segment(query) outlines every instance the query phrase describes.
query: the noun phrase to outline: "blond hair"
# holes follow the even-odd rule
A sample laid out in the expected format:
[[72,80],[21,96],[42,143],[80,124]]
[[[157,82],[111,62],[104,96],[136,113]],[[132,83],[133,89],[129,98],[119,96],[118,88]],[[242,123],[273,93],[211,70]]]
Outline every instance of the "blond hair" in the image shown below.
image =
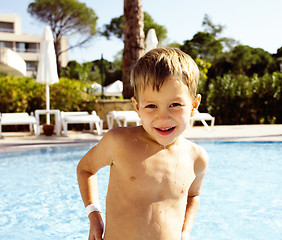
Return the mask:
[[153,90],[159,91],[162,86],[169,76],[177,76],[181,77],[183,82],[187,85],[191,96],[193,99],[196,95],[197,88],[199,77],[199,70],[196,64],[192,58],[187,54],[178,49],[170,48],[156,48],[146,53],[143,57],[141,57],[136,63],[131,70],[130,81],[134,89],[135,96],[138,100],[138,93],[142,90],[149,86],[153,87]]

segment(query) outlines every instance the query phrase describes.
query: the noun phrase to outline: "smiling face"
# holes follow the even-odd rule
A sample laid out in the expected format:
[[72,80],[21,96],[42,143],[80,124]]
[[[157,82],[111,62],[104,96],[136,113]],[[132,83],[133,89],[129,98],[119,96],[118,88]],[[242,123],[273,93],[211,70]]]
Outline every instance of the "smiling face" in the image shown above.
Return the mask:
[[184,84],[180,77],[171,76],[163,84],[159,91],[155,90],[149,86],[139,92],[138,102],[134,99],[132,100],[141,119],[143,127],[151,139],[163,146],[167,146],[175,142],[175,141],[183,132],[187,127],[193,106],[193,100],[190,95],[187,85]]

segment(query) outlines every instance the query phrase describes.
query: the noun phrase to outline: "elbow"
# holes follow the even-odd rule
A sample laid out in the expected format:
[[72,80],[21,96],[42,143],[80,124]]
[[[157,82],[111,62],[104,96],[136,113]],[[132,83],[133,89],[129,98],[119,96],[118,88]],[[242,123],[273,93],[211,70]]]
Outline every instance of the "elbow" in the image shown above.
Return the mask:
[[196,204],[198,204],[199,206],[200,202],[200,195],[191,195],[193,196],[188,196],[188,202]]
[[81,178],[81,176],[83,176],[82,172],[83,172],[79,163],[76,168],[77,182],[78,180],[78,183]]
[[188,197],[187,206],[189,207],[193,207],[194,209],[198,209],[200,205],[200,196],[198,195],[194,196],[190,196]]
[[78,177],[82,171],[81,164],[80,162],[79,162],[76,168],[76,171]]
[[87,177],[87,178],[91,176],[92,174],[84,168],[82,163],[80,162],[79,162],[76,168],[77,179],[79,180],[79,179],[83,177]]
[[200,200],[200,195],[190,195],[192,196],[188,196],[188,198],[198,200]]

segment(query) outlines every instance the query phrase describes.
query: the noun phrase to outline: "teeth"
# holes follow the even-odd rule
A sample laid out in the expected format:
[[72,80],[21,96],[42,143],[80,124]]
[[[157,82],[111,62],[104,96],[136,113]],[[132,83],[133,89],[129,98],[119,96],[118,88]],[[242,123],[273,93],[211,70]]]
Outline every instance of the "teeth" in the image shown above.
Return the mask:
[[160,130],[165,131],[172,129],[174,127],[170,127],[166,128],[159,128]]

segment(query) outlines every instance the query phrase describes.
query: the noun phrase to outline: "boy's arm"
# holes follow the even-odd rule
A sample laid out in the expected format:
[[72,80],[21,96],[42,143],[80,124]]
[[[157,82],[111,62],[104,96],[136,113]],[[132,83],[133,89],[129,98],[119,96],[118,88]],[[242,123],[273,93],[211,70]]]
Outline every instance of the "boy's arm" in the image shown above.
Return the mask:
[[[100,206],[98,196],[97,175],[92,175],[92,173],[89,173],[81,171],[80,168],[81,166],[78,165],[77,172],[77,176],[80,190],[81,194],[85,207],[89,205],[90,204],[95,204],[96,206]],[[102,237],[104,229],[104,225],[103,220],[101,214],[102,213],[98,211],[94,211],[88,215],[89,221],[90,221],[89,240],[102,240]]]
[[193,223],[200,203],[200,196],[188,196],[188,199],[186,207],[185,217],[183,226],[182,231],[182,236],[181,240],[188,240],[190,237],[190,235],[192,228]]
[[[107,165],[111,164],[112,158],[111,150],[113,146],[112,143],[110,133],[107,133],[99,143],[86,153],[84,157],[80,161],[77,167],[77,177],[80,191],[82,199],[86,208],[90,204],[94,204],[99,207],[98,192],[97,179],[96,174],[98,170]],[[100,212],[96,211],[89,214],[90,226],[89,239],[98,240],[102,239],[104,224]]]
[[183,226],[182,231],[182,236],[181,240],[188,240],[190,237],[190,235],[195,217],[200,204],[200,192],[204,177],[207,170],[208,163],[209,159],[208,155],[204,149],[202,148],[201,147],[197,158],[195,161],[194,172],[195,170],[196,177],[190,187],[188,194],[188,198],[186,208],[185,217]]

